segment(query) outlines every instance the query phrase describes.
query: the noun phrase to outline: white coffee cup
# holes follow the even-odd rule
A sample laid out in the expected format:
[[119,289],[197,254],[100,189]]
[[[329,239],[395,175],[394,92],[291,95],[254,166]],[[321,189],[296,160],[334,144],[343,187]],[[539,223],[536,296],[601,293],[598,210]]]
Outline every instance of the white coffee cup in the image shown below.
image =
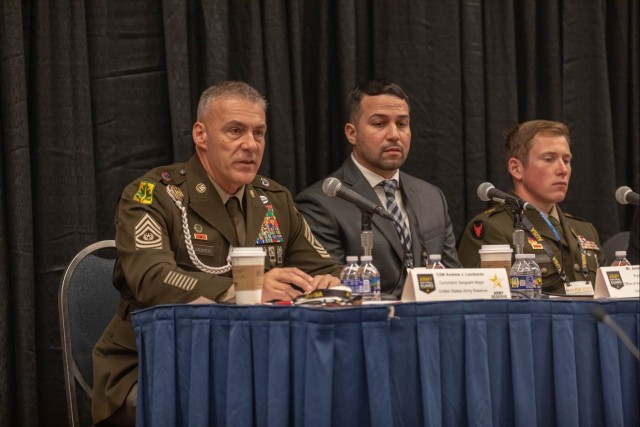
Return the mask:
[[481,249],[479,249],[480,261],[480,268],[505,268],[508,274],[512,264],[512,257],[513,249],[508,245],[482,245]]
[[243,305],[261,303],[262,291],[264,276],[265,250],[261,247],[233,247],[230,253],[236,304]]

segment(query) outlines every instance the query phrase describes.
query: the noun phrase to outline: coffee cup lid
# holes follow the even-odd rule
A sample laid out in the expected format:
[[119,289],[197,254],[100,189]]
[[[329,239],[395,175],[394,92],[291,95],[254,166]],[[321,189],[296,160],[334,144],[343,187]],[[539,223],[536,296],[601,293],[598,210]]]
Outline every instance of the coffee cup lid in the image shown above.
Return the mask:
[[248,257],[265,256],[264,248],[260,247],[232,247],[230,255],[233,257]]
[[479,253],[498,253],[505,252],[512,253],[513,249],[508,245],[482,245],[480,251],[479,249]]

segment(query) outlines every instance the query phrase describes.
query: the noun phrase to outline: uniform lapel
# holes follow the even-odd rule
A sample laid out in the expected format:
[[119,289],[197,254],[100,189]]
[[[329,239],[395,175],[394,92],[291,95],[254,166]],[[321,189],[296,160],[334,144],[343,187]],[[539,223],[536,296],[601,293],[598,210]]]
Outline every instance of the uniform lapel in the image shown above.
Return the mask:
[[189,195],[189,207],[205,220],[210,226],[216,229],[230,242],[236,247],[238,243],[235,229],[224,205],[218,193],[208,177],[197,156],[193,156],[186,164],[187,172],[187,187]]
[[250,246],[255,246],[264,219],[267,212],[267,208],[260,198],[253,186],[250,184],[246,186],[244,196],[246,203],[245,202],[246,210],[245,214],[246,216],[246,241],[243,245]]
[[[551,228],[549,228],[553,226],[548,224],[541,217],[538,213],[530,211],[525,211],[525,215],[526,215],[543,238],[556,243],[557,239]],[[567,245],[566,230],[564,230],[564,227],[558,227],[557,231],[561,238],[561,243],[566,246]],[[560,218],[562,216],[558,207],[558,211]],[[552,218],[549,218],[550,223]]]
[[571,230],[566,218],[558,205],[556,205],[558,215],[560,219],[562,243],[566,246],[570,248],[577,248],[580,244],[578,240]]

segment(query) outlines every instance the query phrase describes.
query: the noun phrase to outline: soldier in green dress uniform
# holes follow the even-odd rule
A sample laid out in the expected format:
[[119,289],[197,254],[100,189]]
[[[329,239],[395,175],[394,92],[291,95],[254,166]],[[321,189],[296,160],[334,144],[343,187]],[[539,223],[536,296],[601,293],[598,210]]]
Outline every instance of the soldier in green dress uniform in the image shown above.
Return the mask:
[[[541,120],[535,120],[519,124],[506,135],[507,165],[513,184],[513,194],[536,207],[547,216],[549,223],[540,214],[526,209],[522,217],[522,226],[525,231],[524,253],[534,253],[542,272],[542,289],[544,293],[559,294],[571,293],[571,283],[578,286],[589,282],[593,287],[597,270],[605,261],[597,232],[592,224],[562,211],[558,204],[564,200],[569,184],[571,173],[571,154],[568,128],[563,123]],[[470,268],[478,267],[480,262],[478,251],[483,244],[513,244],[514,212],[510,207],[499,204],[473,218],[465,229],[458,248],[459,257],[464,266]]]
[[255,89],[241,82],[225,82],[205,90],[200,99],[197,119],[192,131],[196,153],[189,161],[154,169],[132,183],[123,192],[116,214],[116,242],[118,253],[114,274],[114,284],[121,294],[121,301],[117,312],[94,349],[93,419],[96,424],[105,420],[116,425],[134,425],[138,362],[135,337],[130,318],[131,310],[167,303],[209,303],[233,298],[232,280],[227,258],[230,246],[262,246],[266,253],[262,301],[293,299],[306,291],[338,285],[341,265],[332,259],[313,235],[305,220],[295,208],[289,191],[274,181],[257,175],[265,147],[266,122],[265,117],[266,101]]

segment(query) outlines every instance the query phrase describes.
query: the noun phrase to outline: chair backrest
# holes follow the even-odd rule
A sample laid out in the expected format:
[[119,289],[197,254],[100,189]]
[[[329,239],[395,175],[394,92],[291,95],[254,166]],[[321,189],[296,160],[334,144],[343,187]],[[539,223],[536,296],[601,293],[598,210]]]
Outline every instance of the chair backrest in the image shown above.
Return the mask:
[[91,244],[80,251],[72,260],[67,267],[62,278],[59,293],[59,315],[65,378],[65,386],[70,425],[74,426],[79,425],[78,404],[78,397],[76,393],[76,382],[80,385],[88,397],[92,397],[92,350],[115,313],[120,295],[112,283],[112,278],[116,255],[115,240],[105,240]]
[[624,231],[616,234],[609,238],[604,244],[602,249],[604,250],[606,260],[606,264],[608,267],[612,263],[615,258],[615,251],[626,251],[629,243],[629,239],[630,231]]

